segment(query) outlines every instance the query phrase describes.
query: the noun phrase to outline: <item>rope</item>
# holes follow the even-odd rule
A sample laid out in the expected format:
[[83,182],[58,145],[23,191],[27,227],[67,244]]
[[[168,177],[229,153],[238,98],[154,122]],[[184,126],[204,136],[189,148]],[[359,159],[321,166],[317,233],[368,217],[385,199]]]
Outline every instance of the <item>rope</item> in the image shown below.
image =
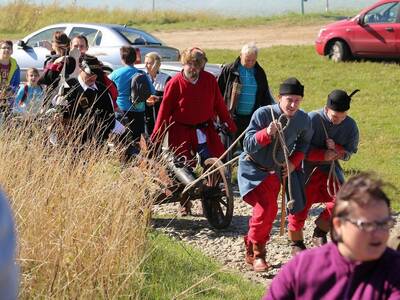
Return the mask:
[[285,227],[286,213],[286,209],[284,209],[285,205],[286,184],[286,178],[283,178],[282,188],[281,199],[281,212],[280,231],[280,236],[283,236],[285,232]]
[[190,184],[186,185],[182,193],[183,194],[186,192],[198,182],[203,179],[207,176],[212,174],[222,168],[234,162],[239,159],[239,156],[236,157],[221,165],[217,168],[213,170],[212,170],[215,165],[221,162],[221,161],[229,152],[239,141],[244,135],[247,131],[247,129],[245,129],[237,138],[225,152],[209,167],[207,171],[202,174],[202,175],[192,182]]
[[[288,149],[285,140],[284,132],[290,123],[290,119],[285,115],[283,114],[279,116],[278,120],[276,120],[273,111],[272,107],[270,107],[271,113],[272,118],[273,122],[277,123],[277,134],[278,138],[275,139],[273,151],[273,159],[275,163],[279,166],[286,166],[286,168],[289,172],[289,158]],[[287,209],[292,209],[294,205],[294,202],[292,194],[291,183],[291,178],[289,173],[287,177],[288,188],[288,192],[289,200],[286,205]],[[284,153],[284,162],[279,162],[276,157],[277,152],[278,142],[279,142],[282,149]],[[281,120],[286,117],[287,123],[283,128]],[[286,186],[286,180],[283,180],[283,185]],[[286,187],[281,189],[286,193]],[[284,209],[284,205],[281,208],[282,211]]]
[[[337,185],[340,186],[340,182],[337,177],[337,175],[335,171],[336,160],[332,160],[330,164],[330,167],[327,180],[326,187],[328,195],[333,198],[336,195],[337,191]],[[320,114],[318,114],[319,117],[327,140],[329,137],[326,127]],[[331,184],[333,180],[332,188],[331,189]]]

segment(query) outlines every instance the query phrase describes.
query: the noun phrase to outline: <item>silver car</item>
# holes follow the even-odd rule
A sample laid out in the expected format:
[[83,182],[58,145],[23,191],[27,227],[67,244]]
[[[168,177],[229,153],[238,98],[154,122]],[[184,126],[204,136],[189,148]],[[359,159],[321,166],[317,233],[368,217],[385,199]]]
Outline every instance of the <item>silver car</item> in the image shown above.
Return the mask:
[[[166,62],[162,62],[160,68],[160,72],[166,73],[172,77],[181,71],[183,67],[181,62],[177,61],[170,61]],[[221,72],[222,70],[223,65],[219,64],[215,64],[207,63],[204,70],[212,74],[217,78]],[[146,70],[144,64],[135,64],[135,67],[141,70]]]
[[83,35],[87,37],[89,44],[89,49],[87,53],[95,56],[107,66],[113,70],[121,67],[120,54],[120,46],[135,46],[140,61],[144,62],[144,55],[151,51],[155,51],[159,53],[164,61],[175,61],[179,59],[179,50],[165,45],[160,40],[148,33],[141,30],[120,25],[110,24],[65,23],[61,23],[48,26],[30,34],[15,44],[13,51],[13,56],[17,61],[21,69],[21,80],[25,80],[25,75],[27,68],[34,67],[41,71],[46,57],[49,53],[48,49],[42,46],[44,41],[51,41],[52,36],[55,31],[63,31],[71,38],[78,35]]

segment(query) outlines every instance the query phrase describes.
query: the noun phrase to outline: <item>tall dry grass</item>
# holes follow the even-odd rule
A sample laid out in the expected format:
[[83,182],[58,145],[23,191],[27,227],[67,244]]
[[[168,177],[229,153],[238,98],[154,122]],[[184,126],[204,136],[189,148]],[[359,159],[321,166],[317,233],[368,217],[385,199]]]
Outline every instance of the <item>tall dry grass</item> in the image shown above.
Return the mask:
[[116,155],[90,145],[80,149],[79,156],[71,143],[55,147],[49,146],[45,141],[47,137],[46,124],[37,121],[17,126],[6,124],[1,127],[0,136],[0,183],[10,197],[16,220],[19,246],[17,260],[21,268],[20,298],[114,298],[124,296],[136,298],[143,279],[140,268],[143,255],[146,250],[146,240],[147,226],[150,214],[151,196],[155,187],[152,180],[155,171],[145,164],[138,163],[122,168],[117,160]]

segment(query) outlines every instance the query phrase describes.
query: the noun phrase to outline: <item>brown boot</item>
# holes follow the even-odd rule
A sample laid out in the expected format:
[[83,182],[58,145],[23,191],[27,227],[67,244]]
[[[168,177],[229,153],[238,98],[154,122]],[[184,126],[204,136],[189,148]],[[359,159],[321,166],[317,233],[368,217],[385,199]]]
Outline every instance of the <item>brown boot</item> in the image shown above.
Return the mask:
[[293,231],[289,230],[288,232],[288,236],[291,242],[290,247],[291,245],[291,255],[294,256],[303,250],[307,249],[306,248],[306,247],[303,240],[303,231],[301,230],[297,231]]
[[192,205],[191,201],[186,197],[182,198],[181,197],[180,204],[180,215],[182,216],[186,216],[191,215],[191,211]]
[[316,226],[314,230],[312,238],[313,244],[317,247],[327,243],[327,233],[329,232],[330,228],[330,222],[321,218],[322,217],[318,217],[315,222]]
[[266,252],[265,247],[265,243],[254,243],[253,246],[254,259],[253,264],[253,270],[256,272],[263,272],[267,271],[269,267],[266,262],[265,259]]
[[251,241],[249,241],[247,236],[248,235],[244,236],[245,250],[246,248],[245,262],[250,265],[253,265],[254,260],[253,245]]

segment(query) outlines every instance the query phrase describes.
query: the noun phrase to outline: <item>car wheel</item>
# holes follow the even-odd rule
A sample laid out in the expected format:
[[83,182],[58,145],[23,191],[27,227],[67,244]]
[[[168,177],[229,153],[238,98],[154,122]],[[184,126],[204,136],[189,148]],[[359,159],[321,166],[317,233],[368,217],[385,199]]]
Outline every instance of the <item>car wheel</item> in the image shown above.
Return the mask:
[[350,52],[348,47],[345,42],[339,41],[335,41],[337,42],[332,43],[330,48],[329,51],[328,55],[331,60],[335,62],[340,62],[348,60],[350,57]]

